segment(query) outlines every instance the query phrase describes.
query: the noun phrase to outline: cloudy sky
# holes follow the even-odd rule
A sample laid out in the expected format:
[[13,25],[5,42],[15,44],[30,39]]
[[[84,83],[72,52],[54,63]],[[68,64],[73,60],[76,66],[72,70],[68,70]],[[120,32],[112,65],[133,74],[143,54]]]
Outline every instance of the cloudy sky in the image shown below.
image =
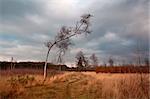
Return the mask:
[[[64,59],[66,63],[74,63],[75,59],[75,54],[80,50],[84,52],[87,57],[94,53],[98,56],[100,62],[107,61],[109,57],[113,57],[117,60],[129,60],[134,59],[137,46],[140,46],[140,52],[144,55],[148,53],[149,49],[149,10],[148,5],[150,4],[148,0],[0,0],[0,61],[10,61],[12,56],[17,61],[44,61],[47,50],[48,49],[44,46],[44,42],[53,39],[58,32],[61,26],[73,26],[79,20],[81,15],[86,13],[90,13],[95,17],[92,17],[91,24],[92,33],[87,36],[82,35],[74,38],[71,40],[74,42],[74,46],[71,46]],[[54,61],[56,57],[53,50],[49,57],[49,61]]]

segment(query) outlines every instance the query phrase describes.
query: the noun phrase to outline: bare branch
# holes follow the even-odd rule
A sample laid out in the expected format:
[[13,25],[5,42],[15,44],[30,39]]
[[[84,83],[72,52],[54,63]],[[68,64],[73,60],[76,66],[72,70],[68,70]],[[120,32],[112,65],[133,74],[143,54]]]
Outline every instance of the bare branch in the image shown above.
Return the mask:
[[94,53],[90,56],[91,62],[92,60],[92,65],[95,66],[99,65],[98,64],[98,58]]

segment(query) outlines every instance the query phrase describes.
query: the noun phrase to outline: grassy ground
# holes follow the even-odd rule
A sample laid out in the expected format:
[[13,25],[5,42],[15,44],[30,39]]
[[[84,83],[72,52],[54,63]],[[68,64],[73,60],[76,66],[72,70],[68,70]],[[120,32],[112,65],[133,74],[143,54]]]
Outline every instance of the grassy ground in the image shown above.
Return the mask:
[[0,80],[0,98],[5,99],[57,99],[149,99],[149,74],[109,74],[101,73],[97,74],[93,72],[65,72],[61,73],[50,73],[47,79],[43,84],[43,80],[42,75],[38,74],[38,75],[16,75],[8,75],[10,76],[1,75]]

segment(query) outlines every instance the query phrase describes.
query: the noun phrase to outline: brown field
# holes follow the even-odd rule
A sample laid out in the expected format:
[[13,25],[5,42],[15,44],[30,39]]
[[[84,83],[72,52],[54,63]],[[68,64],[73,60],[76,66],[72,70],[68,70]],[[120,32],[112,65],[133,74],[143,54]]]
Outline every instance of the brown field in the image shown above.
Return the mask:
[[149,97],[150,93],[149,90],[150,86],[149,85],[150,83],[149,78],[150,74],[139,74],[133,73],[123,74],[100,73],[96,74],[95,72],[62,72],[54,71],[47,73],[49,74],[47,79],[43,84],[43,79],[41,73],[37,71],[37,74],[26,73],[18,74],[15,72],[10,72],[10,71],[6,73],[3,71],[1,71],[0,82],[0,99],[150,99]]

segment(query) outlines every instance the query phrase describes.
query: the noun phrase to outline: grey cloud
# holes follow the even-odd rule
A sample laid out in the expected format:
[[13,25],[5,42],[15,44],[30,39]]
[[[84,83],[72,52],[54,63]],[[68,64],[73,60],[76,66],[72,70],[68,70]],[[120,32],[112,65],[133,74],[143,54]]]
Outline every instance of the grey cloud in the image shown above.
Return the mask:
[[13,18],[18,17],[16,18],[20,17],[24,17],[24,15],[29,14],[36,14],[40,12],[40,7],[41,7],[38,1],[40,0],[2,0],[0,1],[1,3],[1,8],[0,12],[1,11],[0,13],[2,17],[2,19],[8,19],[9,21],[9,18]]
[[[61,5],[61,1],[49,0],[51,1],[43,0],[1,0],[0,21],[1,21],[0,26],[0,34],[4,34],[16,36],[16,39],[10,41],[18,41],[14,43],[20,46],[25,46],[26,50],[22,50],[21,53],[22,53],[19,57],[23,56],[29,51],[33,50],[37,50],[37,53],[31,53],[31,57],[27,56],[24,60],[29,58],[30,59],[37,59],[41,54],[40,52],[44,53],[46,49],[43,44],[46,41],[53,38],[58,31],[62,25],[72,26],[76,21],[81,14],[89,12],[95,16],[92,19],[92,28],[93,32],[87,37],[83,36],[79,37],[73,39],[75,46],[71,47],[71,50],[79,49],[80,48],[86,50],[87,55],[93,53],[97,53],[99,57],[106,57],[113,55],[113,56],[122,57],[126,55],[130,55],[134,49],[137,43],[137,41],[141,42],[142,47],[145,52],[148,51],[149,40],[148,33],[149,33],[148,22],[149,17],[148,12],[148,6],[149,0],[108,0],[96,0],[88,1],[86,0],[82,1],[78,1],[78,0],[71,5],[69,3],[65,7]],[[115,41],[109,42],[109,40],[105,39],[105,35],[109,32],[111,32],[118,36],[119,40]],[[74,61],[75,52],[71,53],[68,52],[68,56],[67,61]],[[10,46],[2,46],[6,43],[1,44],[0,51],[3,51],[6,47],[7,51],[11,51],[7,48]],[[17,49],[13,49],[14,54],[17,58]],[[9,40],[7,39],[3,40],[3,42],[6,42]],[[37,48],[27,48],[33,46]],[[43,57],[38,60],[43,60]],[[132,42],[132,44],[129,43]]]

